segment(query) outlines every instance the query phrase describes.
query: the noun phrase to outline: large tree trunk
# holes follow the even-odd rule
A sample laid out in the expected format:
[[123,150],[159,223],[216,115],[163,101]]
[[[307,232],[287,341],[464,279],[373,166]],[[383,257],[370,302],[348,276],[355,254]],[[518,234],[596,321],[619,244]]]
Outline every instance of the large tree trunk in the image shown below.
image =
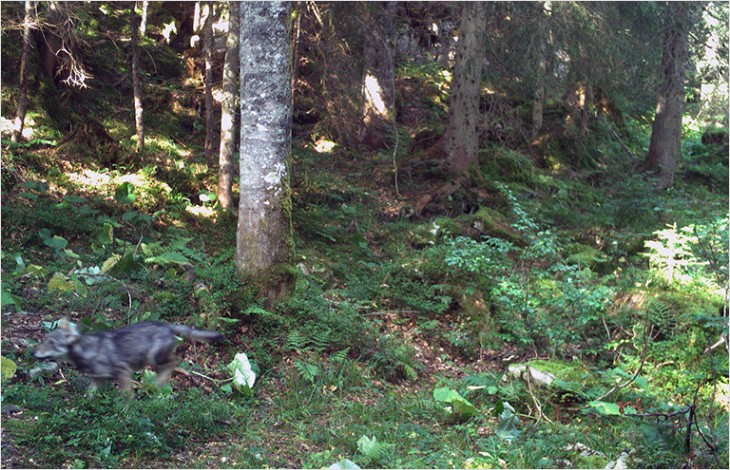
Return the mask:
[[212,89],[213,83],[213,34],[214,12],[214,2],[207,2],[207,9],[208,13],[203,26],[203,39],[202,43],[205,62],[204,80],[206,135],[204,147],[205,160],[212,165],[215,159],[215,119],[216,115]]
[[456,62],[452,83],[452,88],[449,109],[449,119],[443,142],[449,165],[451,176],[456,179],[469,179],[469,173],[478,169],[479,120],[480,116],[479,106],[482,65],[485,58],[486,36],[486,21],[489,6],[486,2],[465,2],[462,11]]
[[237,2],[229,1],[229,27],[226,44],[226,51],[223,71],[221,113],[221,126],[217,199],[222,208],[229,209],[233,207],[233,199],[232,188],[234,169],[233,155],[234,151],[234,135],[236,112],[236,94],[239,71],[238,45],[239,41],[239,7]]
[[364,62],[362,86],[362,95],[363,103],[361,128],[358,134],[358,141],[367,145],[372,148],[381,148],[386,146],[386,135],[391,129],[395,113],[395,76],[394,53],[395,29],[394,18],[397,6],[396,2],[364,2],[361,7],[366,11],[363,17],[363,23],[366,29],[364,33]]
[[31,0],[26,0],[25,5],[22,39],[23,43],[19,75],[19,96],[14,129],[11,138],[12,142],[17,142],[21,140],[24,126],[28,102],[28,64],[31,41],[31,30],[33,3]]
[[136,1],[132,7],[131,28],[132,64],[132,71],[134,102],[136,132],[137,140],[135,152],[143,152],[144,146],[144,131],[143,116],[142,93],[142,88],[139,67],[138,23],[138,17],[136,13]]
[[547,0],[542,3],[540,8],[538,24],[538,29],[539,53],[537,67],[537,81],[535,91],[533,96],[532,117],[532,127],[531,132],[533,138],[537,136],[543,124],[543,119],[545,99],[545,88],[547,76],[548,52],[548,46],[551,41],[552,33],[550,23],[550,18],[552,14],[552,0]]
[[685,68],[689,57],[688,38],[690,29],[700,8],[695,2],[669,2],[667,6],[662,59],[662,82],[659,88],[656,111],[648,153],[643,163],[643,168],[658,173],[658,188],[663,189],[671,187],[674,182],[675,170],[681,158],[681,142],[682,122],[685,100],[684,88],[685,80]]
[[289,11],[287,2],[241,2],[240,55],[241,111],[240,174],[240,194],[238,217],[236,258],[239,272],[259,276],[267,274],[274,266],[289,263],[292,243],[291,222],[291,198],[289,185],[288,162],[291,150],[291,124],[292,102],[290,75],[291,63],[288,37]]

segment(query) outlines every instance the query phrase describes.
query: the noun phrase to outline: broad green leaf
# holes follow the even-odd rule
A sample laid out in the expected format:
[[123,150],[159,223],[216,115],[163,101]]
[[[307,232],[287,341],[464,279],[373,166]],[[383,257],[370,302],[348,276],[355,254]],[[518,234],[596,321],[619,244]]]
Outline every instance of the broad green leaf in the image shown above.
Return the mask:
[[592,401],[588,403],[588,406],[600,414],[608,416],[620,415],[622,414],[620,408],[618,404],[614,403],[599,401]]
[[58,236],[51,236],[49,229],[43,229],[38,232],[45,245],[53,249],[57,252],[63,250],[68,244],[67,240],[62,237]]
[[4,381],[12,377],[15,373],[17,369],[17,365],[11,360],[3,356],[0,356],[0,373]]
[[452,406],[452,410],[457,414],[462,416],[469,417],[478,416],[480,413],[478,409],[466,399],[461,396],[458,392],[447,387],[441,387],[434,390],[433,394],[434,400],[448,403]]
[[19,306],[19,299],[4,288],[0,291],[0,306],[10,305]]
[[495,430],[496,435],[509,442],[514,440],[519,436],[520,431],[517,427],[520,421],[511,405],[507,402],[500,401],[497,408],[501,408],[500,416],[500,422]]
[[136,201],[136,197],[134,193],[134,184],[126,182],[118,186],[115,192],[115,196],[114,197],[116,201],[122,204],[131,204]]
[[114,238],[114,228],[111,223],[105,222],[99,230],[97,237],[100,243],[107,245],[112,243]]
[[17,264],[16,268],[13,273],[13,277],[21,276],[22,275],[26,273],[27,269],[23,259],[19,254],[17,257],[16,255],[16,264]]

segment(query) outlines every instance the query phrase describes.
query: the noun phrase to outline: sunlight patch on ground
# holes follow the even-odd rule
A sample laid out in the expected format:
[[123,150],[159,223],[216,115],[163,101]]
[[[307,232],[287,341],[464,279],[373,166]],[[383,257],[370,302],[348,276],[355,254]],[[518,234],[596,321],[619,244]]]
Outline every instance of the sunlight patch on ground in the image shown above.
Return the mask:
[[66,174],[70,181],[80,186],[98,187],[104,185],[108,185],[111,181],[111,176],[107,173],[101,173],[90,169],[86,169],[80,172],[70,173]]
[[[12,120],[2,117],[0,121],[0,127],[3,137],[7,136],[9,138],[13,132],[20,128],[20,123],[18,119]],[[31,116],[26,116],[22,133],[22,137],[26,140],[31,140],[34,135],[34,129],[35,123]]]
[[197,217],[202,217],[214,221],[217,217],[217,213],[213,207],[201,206],[193,205],[189,205],[185,207],[186,212]]
[[332,153],[337,144],[334,142],[321,137],[314,143],[314,150],[319,153]]

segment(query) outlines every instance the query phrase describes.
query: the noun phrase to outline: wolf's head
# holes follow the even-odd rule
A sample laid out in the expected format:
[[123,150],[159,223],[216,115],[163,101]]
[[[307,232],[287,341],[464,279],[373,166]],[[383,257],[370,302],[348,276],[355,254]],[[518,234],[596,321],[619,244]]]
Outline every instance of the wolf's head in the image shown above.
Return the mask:
[[69,322],[65,317],[58,321],[56,329],[49,333],[42,343],[37,346],[33,352],[33,356],[38,359],[66,359],[68,355],[71,345],[77,340],[80,335],[78,328],[75,324]]

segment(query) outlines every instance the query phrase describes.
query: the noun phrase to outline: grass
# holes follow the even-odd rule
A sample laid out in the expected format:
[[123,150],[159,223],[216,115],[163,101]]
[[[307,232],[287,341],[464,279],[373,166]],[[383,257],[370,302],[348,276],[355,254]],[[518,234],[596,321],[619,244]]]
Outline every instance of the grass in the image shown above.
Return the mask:
[[[111,388],[92,401],[83,397],[84,379],[70,368],[41,380],[29,375],[35,364],[21,338],[26,330],[37,340],[42,332],[33,330],[34,316],[10,311],[4,330],[3,355],[18,364],[20,371],[3,385],[3,404],[10,407],[3,421],[4,437],[13,444],[4,460],[8,465],[70,467],[324,467],[346,459],[367,467],[523,468],[603,466],[629,448],[633,466],[670,467],[686,462],[683,414],[666,421],[595,414],[583,402],[561,403],[556,393],[532,389],[522,382],[502,382],[503,358],[573,355],[597,374],[594,384],[575,382],[586,396],[596,398],[639,367],[647,317],[652,337],[647,352],[653,364],[671,361],[675,367],[644,368],[643,377],[651,387],[629,386],[612,399],[648,411],[690,404],[696,387],[706,435],[715,435],[721,446],[714,457],[694,434],[695,461],[710,466],[723,466],[727,413],[718,403],[711,414],[714,369],[723,388],[728,381],[720,360],[710,364],[702,353],[723,325],[712,320],[717,299],[707,292],[664,283],[652,287],[645,257],[631,256],[621,244],[577,244],[571,240],[590,229],[579,224],[590,218],[610,241],[629,236],[615,225],[610,212],[595,211],[566,228],[541,217],[538,204],[508,197],[500,208],[502,216],[522,238],[541,241],[531,247],[474,242],[462,237],[473,218],[440,218],[447,231],[431,233],[432,223],[382,216],[383,201],[370,186],[343,173],[339,178],[295,180],[297,257],[308,273],[299,275],[293,297],[269,312],[241,285],[231,263],[230,235],[221,232],[217,219],[189,218],[186,206],[151,194],[129,204],[120,204],[111,191],[79,186],[59,197],[68,180],[60,178],[38,186],[40,168],[25,167],[30,159],[21,155],[12,160],[18,169],[3,196],[4,273],[13,272],[13,260],[20,254],[27,269],[3,278],[3,288],[19,298],[21,307],[48,321],[65,308],[103,328],[121,325],[131,312],[133,318],[159,318],[219,329],[230,338],[221,355],[205,348],[184,348],[185,368],[219,380],[227,378],[226,365],[237,351],[246,351],[260,373],[253,397],[246,398],[195,375],[175,375],[171,397],[140,389],[135,400],[125,400]],[[179,264],[158,260],[119,270],[112,282],[84,286],[84,291],[51,292],[46,288],[52,274],[59,271],[73,281],[74,268],[98,266],[141,238],[158,255],[173,252],[193,263],[196,276],[209,287],[199,292]],[[722,205],[692,203],[680,212],[679,197],[695,201],[702,190],[680,184],[673,195],[652,195],[650,203],[642,198],[643,182],[635,181],[636,189],[610,201],[621,214],[631,201],[668,208],[683,221],[709,220]],[[464,420],[432,397],[435,387],[454,388],[477,407],[478,416]],[[12,229],[33,233],[43,226],[66,240],[76,258],[45,244],[42,237],[14,238]],[[652,305],[619,309],[615,299],[634,290],[639,280],[648,286],[640,296],[658,296]],[[510,443],[498,434],[504,419],[498,411],[506,401],[518,411],[518,434]],[[601,263],[562,264],[563,255],[589,246],[603,255]],[[662,226],[651,212],[647,219],[634,220],[629,232],[649,234]],[[105,223],[114,226],[114,243],[101,234]],[[140,217],[154,209],[167,211],[157,219]],[[570,324],[575,322],[588,322],[575,331]],[[41,212],[29,200],[44,202]],[[550,188],[562,186],[547,178]],[[591,198],[602,197],[586,187]],[[608,372],[623,369],[625,377]],[[573,191],[585,190],[573,181]]]
[[[179,88],[183,119],[165,107],[169,83],[162,81],[150,94],[165,118],[149,123],[148,151],[131,159],[130,121],[109,118],[109,132],[121,139],[119,160],[105,167],[93,153],[45,145],[13,146],[3,141],[2,206],[3,355],[18,367],[12,377],[3,377],[3,467],[196,468],[326,467],[346,459],[366,468],[603,468],[627,449],[631,468],[728,467],[728,374],[726,349],[705,352],[727,328],[727,318],[717,314],[727,280],[727,154],[720,148],[702,144],[699,135],[689,135],[675,188],[658,193],[612,136],[598,128],[590,133],[598,153],[569,155],[550,143],[543,165],[518,150],[493,145],[480,155],[485,185],[477,191],[478,207],[468,208],[466,192],[434,206],[435,217],[413,217],[407,188],[425,189],[434,184],[403,168],[399,183],[407,197],[397,197],[392,181],[392,159],[336,147],[332,154],[316,154],[308,142],[295,140],[292,167],[293,220],[298,274],[291,298],[270,309],[237,275],[233,263],[236,217],[199,198],[216,188],[214,171],[199,159],[202,133],[180,131],[198,128],[199,116],[182,99],[193,91]],[[221,347],[181,345],[182,371],[173,375],[171,393],[156,392],[139,374],[135,398],[129,401],[110,388],[89,400],[83,395],[87,380],[71,368],[38,372],[30,350],[44,334],[43,326],[65,313],[91,329],[107,329],[144,319],[159,319],[219,330],[228,338]],[[508,365],[538,359],[547,364],[575,364],[578,372],[547,389],[504,375]],[[238,352],[246,352],[259,376],[250,396],[231,388],[228,365]],[[405,69],[412,95],[423,81],[431,91],[440,79],[433,69]],[[435,400],[436,388],[449,388],[475,407],[474,417],[458,413],[458,403]],[[627,141],[639,155],[648,130],[634,124]],[[611,408],[665,414],[667,419],[598,412]],[[688,405],[696,412],[689,453],[685,445]],[[58,137],[51,118],[43,118],[48,141]],[[419,97],[442,109],[441,96]]]

